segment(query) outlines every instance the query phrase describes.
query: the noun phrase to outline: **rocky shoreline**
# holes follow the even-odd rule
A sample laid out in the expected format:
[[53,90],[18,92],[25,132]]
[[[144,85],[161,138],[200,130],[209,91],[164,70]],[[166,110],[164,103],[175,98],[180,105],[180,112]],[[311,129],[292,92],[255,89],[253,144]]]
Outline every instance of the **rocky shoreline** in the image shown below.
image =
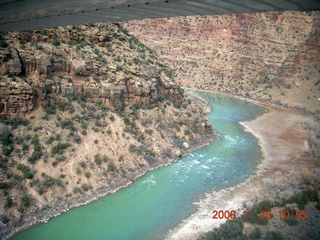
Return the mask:
[[[189,146],[180,149],[180,154],[178,158],[173,158],[171,162],[161,163],[159,165],[145,171],[143,171],[135,177],[130,179],[124,179],[121,181],[116,183],[112,188],[104,187],[97,189],[99,190],[87,195],[83,195],[79,197],[66,200],[58,200],[56,205],[45,205],[42,209],[38,209],[35,214],[30,215],[26,217],[21,221],[21,226],[14,228],[15,227],[10,227],[3,229],[1,233],[0,238],[5,240],[20,232],[25,230],[34,225],[48,222],[52,218],[59,216],[59,215],[68,211],[73,208],[82,206],[91,203],[104,197],[110,194],[113,194],[119,190],[123,188],[127,187],[139,178],[149,172],[157,169],[171,164],[177,161],[182,157],[207,145],[212,142],[218,139],[217,133],[213,131],[213,132],[202,137],[200,141],[194,141],[190,142]],[[211,110],[211,108],[205,100],[191,93],[193,98],[198,97],[200,103],[202,101],[202,106],[206,105],[205,113],[208,114],[208,109]]]
[[302,166],[311,173],[315,168],[311,161],[307,166],[304,161],[306,159],[300,157],[304,150],[307,139],[306,134],[300,124],[306,117],[302,115],[290,112],[286,110],[269,106],[269,112],[249,122],[241,122],[246,131],[254,135],[258,140],[263,152],[263,159],[253,174],[244,182],[232,187],[218,191],[207,193],[205,197],[198,202],[194,203],[198,207],[198,211],[167,232],[165,240],[194,240],[202,233],[210,231],[214,228],[218,228],[227,219],[218,219],[214,221],[211,219],[213,209],[244,211],[243,206],[251,206],[259,200],[272,200],[291,197],[293,193],[301,188],[303,179],[300,172],[296,169]]
[[82,206],[91,203],[104,197],[108,195],[116,193],[117,191],[130,185],[139,178],[143,176],[147,173],[156,169],[167,166],[177,161],[182,157],[192,152],[205,146],[211,142],[212,142],[218,139],[215,133],[210,135],[203,138],[201,142],[197,142],[192,145],[187,149],[183,150],[180,158],[173,159],[171,163],[161,164],[159,166],[152,168],[145,172],[143,172],[139,175],[133,180],[120,182],[112,189],[107,188],[103,187],[97,191],[91,194],[83,196],[79,198],[66,201],[59,201],[57,205],[53,206],[47,205],[42,209],[38,210],[39,214],[36,216],[29,216],[23,221],[23,225],[15,229],[13,228],[9,228],[2,232],[1,239],[8,239],[15,234],[28,228],[34,225],[41,223],[46,223],[52,218],[56,217],[68,211],[73,208]]

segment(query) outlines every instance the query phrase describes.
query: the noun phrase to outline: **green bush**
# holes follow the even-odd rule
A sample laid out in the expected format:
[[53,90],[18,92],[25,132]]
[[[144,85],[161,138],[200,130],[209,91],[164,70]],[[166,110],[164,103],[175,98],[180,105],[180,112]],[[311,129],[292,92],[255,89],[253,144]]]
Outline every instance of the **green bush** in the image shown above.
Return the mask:
[[81,139],[80,135],[76,134],[75,134],[73,138],[74,140],[77,144],[81,143]]
[[10,45],[4,40],[0,40],[0,47],[5,48],[6,48]]
[[11,183],[9,182],[0,182],[0,189],[5,190],[6,189],[10,189],[11,187]]
[[295,217],[291,215],[288,219],[284,219],[285,222],[290,226],[296,226],[298,224],[298,220],[296,219],[295,218]]
[[7,146],[12,145],[14,141],[14,137],[12,133],[8,130],[6,130],[0,137],[0,142],[1,142],[3,146]]
[[190,130],[186,129],[184,132],[185,135],[187,135],[191,134]]
[[111,161],[108,165],[108,170],[106,171],[110,172],[111,171],[112,172],[116,170],[116,167],[114,163],[112,162]]
[[69,143],[61,143],[59,142],[58,144],[53,147],[52,146],[51,153],[51,154],[55,155],[56,154],[61,154],[59,155],[63,154],[64,150],[71,146],[71,144]]
[[84,174],[86,178],[90,178],[91,175],[90,172],[85,172]]
[[230,240],[237,239],[237,240],[248,239],[247,236],[243,235],[243,223],[240,219],[237,219],[233,220],[227,220],[227,222],[223,224],[214,232],[209,232],[201,236],[197,239],[206,240],[212,240],[210,239],[219,240],[226,240],[226,239]]
[[224,239],[230,239],[238,237],[243,235],[242,233],[242,229],[240,225],[232,221],[227,221],[225,224],[221,225],[218,231],[219,235]]
[[59,40],[55,39],[52,41],[52,45],[56,46],[60,46],[60,44],[61,44]]
[[284,239],[281,233],[280,232],[276,232],[272,231],[273,232],[268,232],[265,236],[265,240],[282,240]]
[[314,190],[304,190],[304,191],[296,193],[290,200],[290,202],[296,202],[298,205],[299,209],[304,209],[306,204],[310,201],[315,201],[316,203],[319,199],[318,196],[318,192]]
[[81,160],[80,165],[83,169],[86,168],[86,164],[83,160],[82,162]]
[[81,186],[83,190],[84,191],[88,191],[89,189],[88,185],[86,184],[82,184]]
[[3,170],[7,168],[7,165],[8,159],[3,157],[0,155],[0,169],[4,169]]
[[35,176],[34,175],[31,170],[29,166],[19,163],[17,166],[17,169],[21,171],[22,171],[24,178],[31,179]]
[[67,119],[66,120],[62,120],[59,122],[62,129],[68,129],[72,131],[76,131],[76,129],[73,122],[71,121],[73,120]]
[[8,145],[10,146],[5,146],[2,148],[2,152],[4,155],[5,156],[9,157],[13,150],[14,150],[14,146],[12,145]]
[[130,144],[129,147],[129,152],[132,153],[137,151],[137,146],[133,144]]
[[249,238],[252,239],[260,239],[262,235],[261,232],[260,228],[255,228],[255,229],[251,234],[250,232]]
[[28,195],[23,195],[21,198],[21,204],[25,207],[30,207],[31,205],[31,200]]
[[7,197],[5,200],[5,202],[4,207],[7,208],[11,208],[13,205],[13,201],[11,197]]
[[37,133],[36,135],[34,135],[31,141],[31,142],[34,146],[34,150],[32,154],[28,159],[29,162],[33,164],[39,159],[40,159],[42,155],[42,151],[39,141]]
[[42,184],[42,185],[45,189],[50,187],[54,185],[55,185],[56,181],[53,177],[49,176],[45,176],[43,181]]
[[101,165],[102,162],[100,154],[96,154],[94,157],[94,161],[97,165]]

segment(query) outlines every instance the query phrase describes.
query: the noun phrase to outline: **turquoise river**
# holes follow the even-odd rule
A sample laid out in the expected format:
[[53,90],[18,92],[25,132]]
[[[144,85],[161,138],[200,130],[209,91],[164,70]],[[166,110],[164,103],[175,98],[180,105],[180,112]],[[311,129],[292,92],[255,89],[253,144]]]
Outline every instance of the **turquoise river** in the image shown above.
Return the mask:
[[202,92],[198,93],[208,100],[213,110],[207,117],[216,131],[219,133],[220,139],[190,154],[169,166],[152,171],[140,178],[128,187],[124,188],[113,194],[85,206],[75,208],[49,221],[45,224],[40,224],[18,234],[10,239],[14,240],[103,240],[130,240],[163,239],[166,232],[196,211],[196,207],[192,203],[198,200],[206,192],[217,190],[236,185],[242,182],[252,174],[262,157],[262,153],[257,139],[243,129],[239,122],[251,120],[266,112],[265,108],[237,99]]

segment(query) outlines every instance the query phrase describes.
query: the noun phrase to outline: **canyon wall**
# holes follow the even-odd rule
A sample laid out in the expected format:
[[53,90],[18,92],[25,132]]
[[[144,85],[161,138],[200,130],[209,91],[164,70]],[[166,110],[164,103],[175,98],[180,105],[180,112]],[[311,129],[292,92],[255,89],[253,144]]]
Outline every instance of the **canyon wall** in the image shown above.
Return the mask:
[[7,237],[22,227],[27,227],[40,221],[45,221],[73,207],[88,203],[129,184],[148,171],[171,163],[186,154],[218,138],[208,120],[202,116],[209,111],[207,104],[193,94],[186,92],[175,83],[171,71],[156,54],[117,24],[92,24],[22,32],[1,33],[0,46],[0,240]]
[[125,22],[124,26],[134,34],[143,42],[158,53],[175,70],[177,82],[185,87],[197,88],[238,95],[264,101],[310,109],[312,111],[319,109],[320,85],[320,17],[319,12],[265,12],[263,13],[237,14],[206,16],[177,17],[168,19],[157,19],[141,20]]
[[2,35],[0,54],[0,113],[11,115],[23,114],[29,112],[38,105],[46,106],[51,100],[57,98],[61,95],[85,95],[88,102],[101,103],[117,111],[122,111],[130,104],[155,104],[162,95],[168,97],[175,102],[181,102],[181,97],[176,84],[166,75],[168,70],[159,61],[156,55],[148,49],[135,38],[120,27],[112,24],[98,24],[92,27],[92,25],[51,29],[22,32],[12,32]]

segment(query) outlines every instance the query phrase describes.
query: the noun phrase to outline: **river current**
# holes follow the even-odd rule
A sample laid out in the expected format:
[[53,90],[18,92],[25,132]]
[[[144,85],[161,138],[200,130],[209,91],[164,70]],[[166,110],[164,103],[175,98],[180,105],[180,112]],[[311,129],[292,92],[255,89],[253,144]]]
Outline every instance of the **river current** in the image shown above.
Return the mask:
[[43,224],[32,227],[14,236],[11,240],[71,240],[110,240],[147,240],[162,239],[167,231],[196,211],[196,207],[192,203],[197,201],[206,192],[217,190],[236,185],[242,182],[252,174],[262,157],[262,152],[257,139],[243,129],[239,122],[251,120],[266,112],[266,109],[248,102],[224,96],[216,95],[210,93],[198,92],[198,94],[207,99],[213,110],[207,116],[213,127],[219,134],[220,139],[182,158],[177,162],[148,173],[136,181],[128,187],[124,188],[113,194],[85,206],[75,208]]

